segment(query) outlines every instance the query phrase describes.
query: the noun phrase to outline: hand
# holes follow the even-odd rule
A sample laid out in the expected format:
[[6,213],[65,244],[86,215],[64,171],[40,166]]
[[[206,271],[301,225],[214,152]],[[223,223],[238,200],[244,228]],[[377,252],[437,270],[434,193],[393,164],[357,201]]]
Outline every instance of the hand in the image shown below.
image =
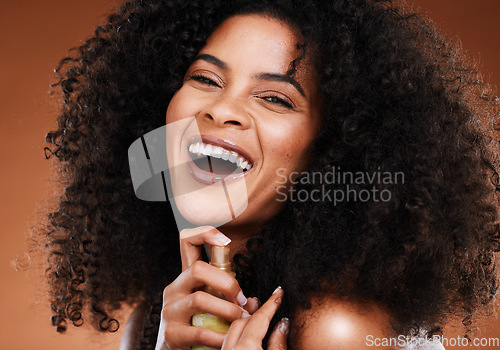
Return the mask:
[[[193,314],[206,312],[223,318],[231,322],[235,320],[250,316],[257,308],[257,302],[254,298],[246,299],[236,279],[230,275],[200,260],[202,245],[206,243],[213,245],[224,246],[229,244],[230,240],[214,227],[208,226],[203,226],[192,229],[182,230],[180,234],[180,248],[182,263],[182,273],[169,285],[164,290],[160,327],[156,346],[156,350],[188,349],[192,346],[201,345],[217,348],[222,346],[225,335],[208,329],[191,326],[191,318]],[[205,284],[221,292],[226,297],[227,301],[198,290]]]
[[[273,294],[263,306],[250,317],[236,320],[231,325],[223,345],[222,350],[252,350],[263,349],[262,342],[267,332],[271,320],[276,311],[281,303],[283,291],[279,286]],[[287,346],[287,338],[289,323],[288,319],[284,318],[278,324],[270,336],[267,349],[270,350],[286,350]]]

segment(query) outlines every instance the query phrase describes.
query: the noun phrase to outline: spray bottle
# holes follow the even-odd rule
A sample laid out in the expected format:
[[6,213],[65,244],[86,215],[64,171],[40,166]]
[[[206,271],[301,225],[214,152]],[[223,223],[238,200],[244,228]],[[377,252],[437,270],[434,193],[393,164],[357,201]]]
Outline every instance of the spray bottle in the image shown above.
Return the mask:
[[[201,314],[196,314],[192,316],[191,325],[198,327],[207,328],[217,332],[227,333],[231,323],[223,318],[206,313]],[[232,270],[229,255],[229,247],[223,246],[211,246],[210,264],[226,272],[234,277],[235,274]],[[225,299],[222,293],[206,285],[202,290],[210,294],[220,298]],[[217,350],[213,348],[205,346],[194,346],[191,350]]]

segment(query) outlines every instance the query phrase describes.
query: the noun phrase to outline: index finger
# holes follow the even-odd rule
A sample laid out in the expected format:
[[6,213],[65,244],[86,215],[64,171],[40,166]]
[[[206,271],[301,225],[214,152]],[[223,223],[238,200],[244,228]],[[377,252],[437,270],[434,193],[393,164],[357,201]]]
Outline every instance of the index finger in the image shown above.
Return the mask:
[[201,253],[202,245],[206,243],[219,246],[227,246],[231,241],[228,237],[223,234],[213,226],[202,226],[190,229],[185,229],[180,232],[180,250],[182,265],[182,272],[188,268],[197,260],[201,260]]
[[248,341],[252,342],[258,339],[261,344],[267,332],[270,323],[273,317],[280,305],[282,300],[283,294],[284,293],[281,287],[278,287],[273,293],[266,303],[250,317],[248,318],[248,322],[241,336],[239,342],[248,340]]

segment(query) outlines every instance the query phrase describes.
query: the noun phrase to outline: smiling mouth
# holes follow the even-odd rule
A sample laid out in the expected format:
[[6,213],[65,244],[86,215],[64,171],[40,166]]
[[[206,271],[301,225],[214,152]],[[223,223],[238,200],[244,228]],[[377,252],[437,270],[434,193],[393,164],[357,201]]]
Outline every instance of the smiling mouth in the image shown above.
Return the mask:
[[218,144],[213,144],[199,138],[194,138],[188,147],[188,151],[191,157],[192,162],[190,166],[191,174],[202,182],[209,183],[214,183],[223,179],[230,180],[238,178],[245,175],[253,166],[252,161],[242,154],[230,148],[237,148],[228,144],[227,146],[222,142],[217,142],[220,140],[215,140]]

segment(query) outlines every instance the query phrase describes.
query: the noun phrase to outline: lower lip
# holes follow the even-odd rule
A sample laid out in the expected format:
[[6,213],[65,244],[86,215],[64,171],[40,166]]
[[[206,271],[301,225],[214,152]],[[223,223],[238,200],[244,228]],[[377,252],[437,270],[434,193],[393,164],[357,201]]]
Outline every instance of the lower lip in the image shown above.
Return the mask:
[[200,169],[191,159],[188,163],[188,172],[192,175],[194,179],[201,183],[209,185],[216,184],[222,184],[222,179],[226,183],[232,182],[244,177],[253,169],[253,167],[245,172],[235,174],[223,175],[216,175],[210,172]]

